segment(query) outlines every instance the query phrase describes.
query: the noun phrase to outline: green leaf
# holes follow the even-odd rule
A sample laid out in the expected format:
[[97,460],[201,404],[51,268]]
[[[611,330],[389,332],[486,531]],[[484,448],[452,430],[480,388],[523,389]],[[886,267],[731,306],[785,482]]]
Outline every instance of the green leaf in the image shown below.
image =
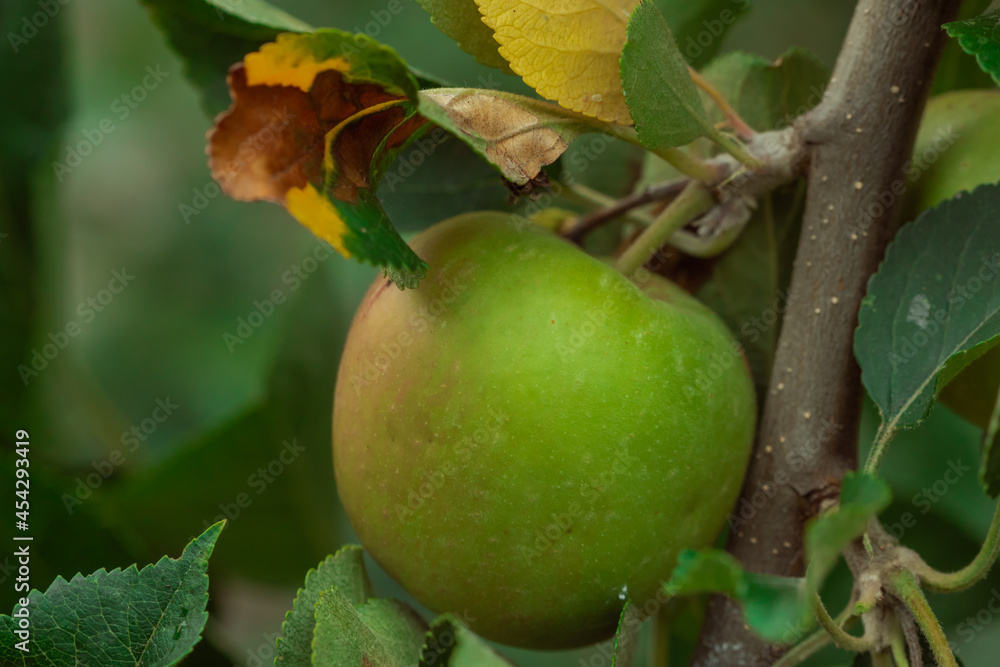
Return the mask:
[[498,52],[499,43],[493,38],[493,31],[482,21],[482,17],[474,0],[417,0],[418,4],[431,15],[431,22],[456,43],[464,51],[475,57],[477,61],[485,65],[499,69],[509,74],[513,74],[507,62]]
[[641,609],[628,600],[622,610],[613,643],[614,651],[612,662],[612,667],[632,667],[639,646],[639,633],[642,623],[642,613]]
[[421,91],[419,111],[425,117],[442,126],[461,139],[499,169],[505,178],[521,186],[537,176],[541,168],[554,162],[575,138],[600,126],[600,122],[550,103],[500,91],[460,88],[441,88]]
[[[948,40],[941,55],[929,96],[931,98],[951,90],[964,90],[974,88],[992,88],[996,85],[990,75],[982,70],[974,58],[965,53],[958,40]],[[962,21],[976,17],[985,12],[991,3],[991,0],[965,0],[960,6],[956,21]]]
[[[30,461],[30,525],[33,538],[31,545],[31,579],[37,582],[48,582],[61,575],[71,578],[73,574],[82,571],[87,572],[106,567],[134,562],[137,556],[123,544],[117,531],[105,523],[96,511],[98,507],[83,494],[93,493],[85,480],[61,475],[51,469],[41,457],[33,458],[30,446],[25,458]],[[15,480],[16,461],[22,460],[12,442],[9,452],[0,453],[0,478]],[[13,575],[19,565],[12,549],[8,549],[0,555],[0,578]],[[9,609],[23,596],[12,585],[0,590],[0,609]],[[32,429],[31,442],[39,442],[39,433]],[[66,544],[72,544],[75,548],[67,549]]]
[[979,473],[979,478],[984,489],[991,498],[996,498],[1000,493],[1000,392],[998,392],[988,426],[983,435],[982,452]]
[[508,667],[512,664],[497,654],[482,640],[468,629],[465,624],[452,615],[446,614],[435,619],[426,635],[424,643],[421,649],[419,667]]
[[677,45],[690,65],[697,68],[712,58],[718,51],[728,31],[745,13],[750,6],[750,2],[742,0],[655,0],[676,39]]
[[810,591],[818,591],[845,547],[866,530],[869,520],[887,507],[892,499],[890,489],[884,481],[868,474],[849,472],[843,477],[839,504],[836,508],[812,520],[806,528],[805,547],[808,563],[806,579]]
[[805,190],[804,183],[760,196],[757,210],[737,240],[712,267],[711,275],[698,291],[698,298],[720,316],[740,342],[754,378],[759,395],[763,396],[768,386],[782,320],[787,304],[787,293],[800,232]]
[[316,667],[342,667],[348,665],[369,665],[373,667],[411,667],[417,662],[427,625],[417,613],[402,602],[385,599],[372,599],[357,607],[336,587],[323,591],[315,607],[316,624],[313,645],[312,664]]
[[207,114],[212,117],[229,106],[230,99],[226,84],[226,75],[231,65],[240,61],[246,54],[256,50],[266,42],[273,41],[280,32],[307,32],[313,30],[310,26],[261,0],[141,0],[149,8],[153,19],[165,34],[168,41],[184,62],[185,74],[202,94],[202,104]]
[[711,131],[700,96],[687,70],[687,66],[676,45],[665,20],[653,3],[646,0],[638,5],[631,15],[627,30],[627,40],[623,49],[620,62],[621,79],[627,105],[640,139],[644,146],[653,150],[684,145]]
[[997,212],[1000,208],[1000,185],[985,185],[925,211],[914,222],[903,227],[888,248],[885,259],[869,283],[859,314],[859,325],[855,336],[854,353],[861,367],[863,384],[881,411],[887,432],[918,424],[931,409],[936,390],[1000,339],[993,340],[1000,332],[1000,227],[997,223]]
[[[13,616],[0,616],[0,657],[6,666],[73,667],[80,665],[100,665],[104,667],[157,667],[177,664],[199,640],[207,618],[208,585],[207,562],[224,524],[220,522],[213,525],[188,545],[179,559],[162,558],[159,562],[139,570],[133,565],[125,570],[99,570],[87,576],[78,574],[69,581],[58,577],[45,593],[30,591],[28,606],[15,605]],[[15,633],[22,610],[27,610],[31,627],[27,653],[17,648],[18,637]]]
[[746,621],[758,635],[770,641],[779,641],[786,635],[789,625],[795,626],[808,620],[809,609],[804,596],[805,579],[785,577],[746,572],[735,558],[726,552],[716,549],[707,549],[700,551],[685,550],[679,556],[677,565],[665,587],[665,592],[670,596],[706,593],[722,593],[740,604]]
[[353,606],[361,606],[374,594],[363,563],[363,550],[360,546],[349,545],[341,548],[335,555],[329,556],[315,568],[307,573],[304,587],[300,589],[294,601],[292,610],[286,613],[282,628],[282,636],[278,638],[275,661],[275,667],[292,667],[311,664],[312,646],[316,621],[314,611],[322,591],[336,587]]
[[949,36],[957,38],[960,45],[969,55],[974,55],[981,69],[989,74],[998,85],[1000,85],[1000,1],[995,1],[983,14],[975,18],[947,23],[944,27]]
[[[718,89],[749,126],[760,131],[776,129],[790,125],[793,119],[816,105],[822,98],[830,72],[809,50],[793,47],[772,62],[762,57],[742,52],[730,52],[714,60],[702,71],[702,75]],[[709,120],[713,123],[724,119],[723,115],[714,105],[706,104]]]

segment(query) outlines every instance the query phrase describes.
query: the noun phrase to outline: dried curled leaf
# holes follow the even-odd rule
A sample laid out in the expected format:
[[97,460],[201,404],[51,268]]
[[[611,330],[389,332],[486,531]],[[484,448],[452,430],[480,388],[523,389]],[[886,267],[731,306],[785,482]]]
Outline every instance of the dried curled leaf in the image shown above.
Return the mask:
[[497,166],[507,179],[518,185],[523,185],[535,178],[543,167],[554,162],[566,149],[571,141],[583,133],[595,131],[599,125],[594,120],[567,111],[555,105],[513,94],[488,90],[455,88],[438,88],[420,92],[420,113],[457,135],[493,164]]
[[282,204],[300,222],[347,257],[382,266],[400,281],[401,286],[415,286],[425,267],[397,233],[375,197],[375,190],[386,166],[407,141],[426,129],[426,121],[417,114],[416,82],[395,52],[363,35],[353,35],[335,30],[323,30],[307,34],[283,34],[230,69],[229,84],[233,101],[229,110],[218,117],[207,144],[212,174],[230,196],[244,201],[266,200]]
[[575,111],[607,121],[628,125],[632,123],[623,95],[619,69],[619,57],[626,38],[626,28],[630,15],[639,0],[536,0],[530,3],[520,0],[476,0],[485,22],[493,31],[501,54],[510,64],[512,69],[541,95]]

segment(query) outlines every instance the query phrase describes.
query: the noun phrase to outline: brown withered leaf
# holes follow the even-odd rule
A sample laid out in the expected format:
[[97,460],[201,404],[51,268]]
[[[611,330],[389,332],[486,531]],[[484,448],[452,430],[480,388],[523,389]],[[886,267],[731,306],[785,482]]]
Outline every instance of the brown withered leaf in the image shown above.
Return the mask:
[[374,194],[385,167],[426,122],[416,111],[416,82],[396,53],[365,36],[324,29],[313,33],[283,34],[230,69],[229,84],[233,101],[229,110],[219,116],[207,140],[211,172],[229,195],[240,200],[266,200],[283,204],[296,219],[343,254],[381,266],[402,285],[414,287],[425,266],[395,231]]
[[250,201],[261,199],[283,204],[288,188],[303,187],[308,181],[321,182],[326,129],[321,125],[309,95],[296,88],[284,86],[248,86],[245,67],[240,63],[231,68],[228,79],[233,101],[232,107],[217,118],[215,127],[209,131],[207,149],[212,175],[229,195],[237,200]]
[[[327,133],[356,113],[406,98],[389,94],[373,84],[346,84],[341,72],[330,70],[317,74],[308,93],[293,86],[248,85],[246,67],[241,62],[232,68],[228,79],[234,102],[229,110],[218,117],[215,128],[209,131],[208,151],[211,172],[231,197],[238,200],[250,201],[262,199],[283,204],[289,187],[303,188],[309,182],[319,186],[323,183],[323,166]],[[369,150],[357,154],[349,152],[337,164],[350,173],[367,172],[374,149],[385,135],[402,121],[404,114],[397,108],[386,118],[369,116],[364,128],[370,136],[354,138],[372,145]],[[360,184],[367,182],[367,175],[353,179]]]

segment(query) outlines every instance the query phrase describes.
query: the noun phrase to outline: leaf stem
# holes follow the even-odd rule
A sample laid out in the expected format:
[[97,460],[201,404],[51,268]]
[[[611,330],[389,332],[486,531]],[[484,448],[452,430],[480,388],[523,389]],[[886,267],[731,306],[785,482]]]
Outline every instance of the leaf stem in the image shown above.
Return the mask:
[[941,667],[959,667],[939,621],[934,614],[913,573],[906,569],[899,569],[892,573],[888,581],[892,593],[900,599],[913,616],[929,644],[937,663]]
[[846,632],[837,621],[831,617],[823,604],[819,594],[815,592],[812,602],[814,614],[822,627],[830,636],[837,646],[848,651],[859,652],[869,651],[872,647],[871,641],[864,637],[857,637]]
[[719,180],[720,175],[719,171],[699,158],[693,156],[687,152],[678,148],[664,148],[651,151],[656,155],[663,159],[680,172],[692,178],[707,183],[713,183]]
[[889,427],[883,422],[880,426],[876,434],[873,445],[868,455],[864,468],[864,472],[872,475],[876,475],[885,453],[888,444],[892,439],[895,434],[895,427]]
[[706,131],[706,136],[748,168],[756,168],[761,164],[745,150],[743,144],[720,132],[712,125],[707,123],[703,126]]
[[914,572],[929,591],[941,593],[957,592],[967,589],[982,579],[986,577],[1000,553],[1000,502],[998,502],[985,540],[979,552],[969,564],[961,569],[950,573],[943,573],[931,567],[919,559],[911,566]]
[[[671,147],[651,150],[651,152],[667,162],[678,171],[691,178],[710,184],[714,184],[722,178],[723,174],[718,168],[691,154],[681,149]],[[641,143],[634,129],[629,127],[614,125],[610,125],[606,129],[617,138],[647,150],[650,150]]]
[[[793,667],[805,661],[833,640],[831,636],[824,628],[820,628],[793,647],[771,666],[774,667]],[[850,603],[834,620],[835,624],[847,630],[858,618],[850,613],[854,603]]]
[[726,118],[729,124],[739,137],[750,140],[757,134],[741,117],[725,97],[716,87],[693,68],[689,67],[689,73],[696,86],[708,95],[716,106]]
[[626,250],[616,262],[615,268],[626,276],[630,276],[643,266],[654,253],[665,244],[666,240],[676,231],[693,219],[711,208],[715,202],[707,187],[699,181],[691,181],[684,189],[664,210],[654,221]]
[[816,631],[802,641],[797,644],[772,665],[772,667],[793,667],[802,663],[832,641],[832,637],[825,630],[821,629]]

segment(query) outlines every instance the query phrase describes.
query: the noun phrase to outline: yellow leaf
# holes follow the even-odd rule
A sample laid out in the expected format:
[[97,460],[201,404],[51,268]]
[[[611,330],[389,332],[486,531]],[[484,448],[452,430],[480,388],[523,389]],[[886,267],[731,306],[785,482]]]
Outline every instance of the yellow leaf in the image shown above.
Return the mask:
[[512,69],[541,95],[575,111],[604,120],[628,125],[632,122],[623,96],[619,70],[619,58],[626,39],[626,29],[630,14],[639,0],[533,0],[530,4],[522,0],[476,0],[485,22],[494,31],[500,53],[510,64]]

